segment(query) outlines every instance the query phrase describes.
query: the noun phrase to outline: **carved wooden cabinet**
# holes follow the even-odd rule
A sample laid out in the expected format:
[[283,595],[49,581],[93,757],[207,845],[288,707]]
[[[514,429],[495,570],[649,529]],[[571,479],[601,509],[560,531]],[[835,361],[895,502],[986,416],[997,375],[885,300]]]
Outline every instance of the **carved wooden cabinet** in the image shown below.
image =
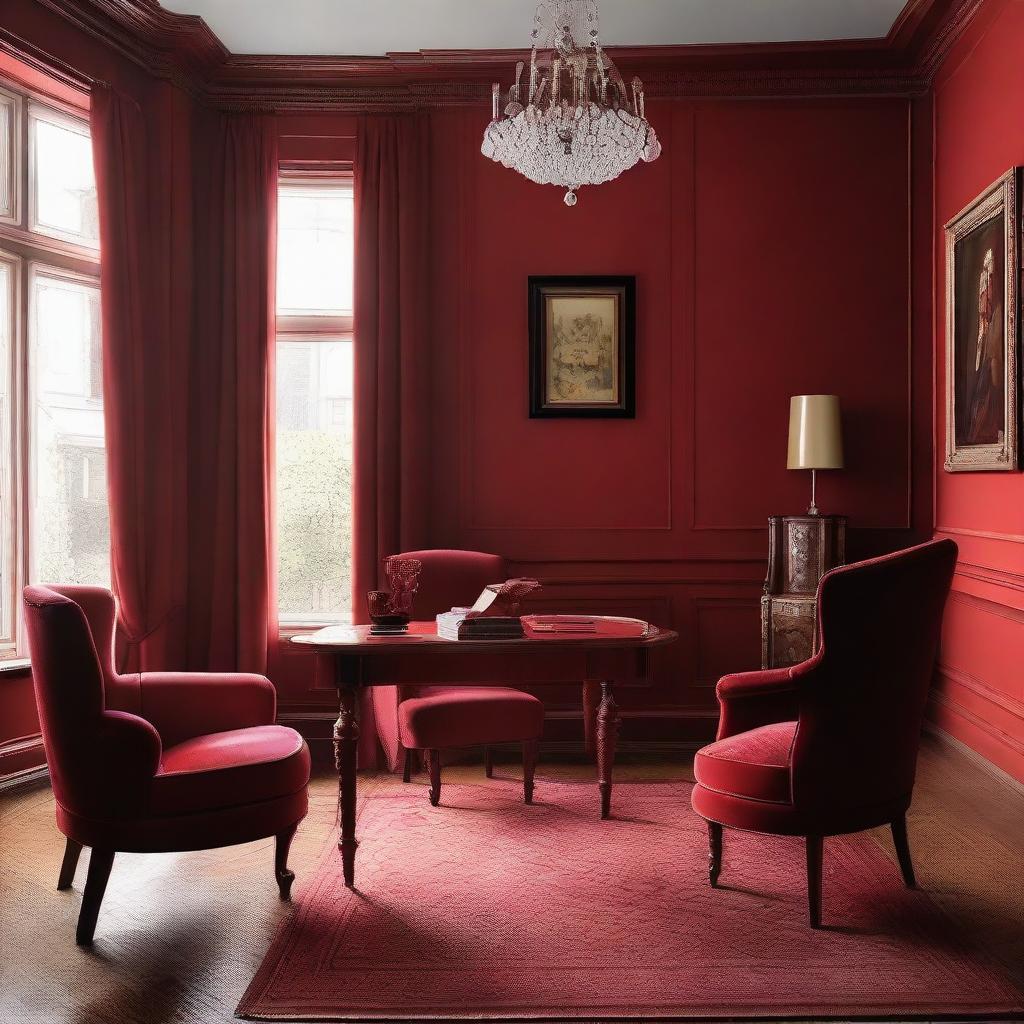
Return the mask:
[[773,516],[769,518],[769,554],[768,571],[762,598],[762,668],[782,667],[798,663],[810,657],[816,648],[816,589],[821,576],[830,569],[845,563],[846,516]]

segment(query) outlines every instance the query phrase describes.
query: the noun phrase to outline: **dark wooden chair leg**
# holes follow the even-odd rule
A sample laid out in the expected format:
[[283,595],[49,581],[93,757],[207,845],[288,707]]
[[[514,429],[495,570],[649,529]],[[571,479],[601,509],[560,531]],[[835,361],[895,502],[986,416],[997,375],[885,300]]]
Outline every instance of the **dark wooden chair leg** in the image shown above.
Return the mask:
[[277,834],[275,850],[275,875],[279,887],[280,899],[285,900],[290,900],[291,887],[294,880],[294,872],[288,869],[287,863],[291,844],[298,827],[298,822],[287,829]]
[[441,784],[441,767],[440,754],[439,750],[431,749],[429,753],[430,783],[430,791],[429,796],[431,805],[436,807],[439,803]]
[[709,848],[708,869],[710,885],[716,888],[722,866],[723,840],[723,826],[717,822],[707,821]]
[[77,865],[82,849],[82,845],[71,838],[67,838],[66,845],[57,886],[57,890],[66,890],[72,886]]
[[806,854],[808,899],[810,926],[816,929],[821,927],[823,836],[807,836],[806,841]]
[[523,767],[524,789],[524,800],[527,805],[532,804],[533,800],[535,769],[538,755],[539,741],[534,740],[523,741]]
[[90,855],[87,876],[76,932],[76,941],[78,945],[88,945],[92,943],[99,912],[115,856],[115,850],[92,848]]
[[897,855],[906,887],[911,888],[916,888],[916,881],[908,838],[906,819],[905,815],[891,823],[891,828]]
[[490,746],[485,746],[484,751],[484,759],[485,775],[488,779],[493,777],[493,758]]
[[414,753],[412,749],[406,749],[403,770],[403,783],[409,783],[411,779],[412,769],[413,765]]

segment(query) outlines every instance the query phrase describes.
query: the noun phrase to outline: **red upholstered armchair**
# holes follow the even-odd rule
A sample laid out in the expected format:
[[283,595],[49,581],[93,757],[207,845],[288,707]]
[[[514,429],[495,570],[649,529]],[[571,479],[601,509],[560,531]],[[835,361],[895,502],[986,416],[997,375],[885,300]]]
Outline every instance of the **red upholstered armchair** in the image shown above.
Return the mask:
[[[484,746],[486,773],[491,776],[490,745],[509,742],[522,742],[525,803],[531,803],[538,744],[543,728],[543,704],[534,696],[508,687],[490,686],[436,686],[374,688],[374,696],[379,732],[388,747],[389,731],[397,742],[396,755],[404,751],[403,781],[409,782],[416,751],[428,751],[431,781],[430,800],[435,807],[440,799],[440,749]],[[487,584],[506,581],[507,571],[505,560],[497,555],[461,550],[425,550],[404,553],[401,557],[420,559],[423,565],[414,607],[415,619],[428,621],[453,607],[471,606]]]
[[252,674],[116,673],[112,664],[116,607],[111,592],[99,587],[74,586],[52,587],[30,586],[23,592],[37,706],[56,804],[57,826],[68,839],[57,889],[70,888],[82,846],[92,847],[76,935],[78,944],[90,944],[116,852],[172,852],[215,848],[276,836],[275,871],[282,899],[289,897],[293,873],[287,869],[288,849],[299,823],[306,814],[310,759],[306,744],[295,731],[274,724],[277,696],[269,679]]
[[708,822],[710,882],[715,887],[721,868],[724,827],[764,833],[805,837],[810,925],[820,927],[823,838],[890,824],[906,886],[916,885],[904,819],[911,802],[922,721],[938,645],[942,615],[957,557],[957,545],[945,539],[835,570],[823,576],[818,592],[819,650],[813,658],[795,667],[727,676],[717,684],[721,715],[717,741],[697,753],[692,806]]

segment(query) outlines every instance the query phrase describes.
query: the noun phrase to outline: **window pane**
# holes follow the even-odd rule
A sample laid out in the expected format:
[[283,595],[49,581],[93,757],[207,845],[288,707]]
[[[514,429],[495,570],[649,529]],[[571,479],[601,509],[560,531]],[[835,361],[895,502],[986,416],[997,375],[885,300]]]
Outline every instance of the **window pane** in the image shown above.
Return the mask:
[[0,259],[0,642],[9,643],[13,640],[16,587],[14,572],[14,534],[15,514],[12,471],[13,456],[11,431],[12,419],[11,398],[13,394],[11,349],[13,340],[14,290],[14,266]]
[[39,271],[32,281],[31,367],[32,409],[31,437],[33,473],[30,515],[32,564],[31,574],[34,581],[109,585],[109,528],[105,478],[105,457],[101,373],[99,288]]
[[30,128],[32,144],[33,192],[33,230],[92,246],[98,245],[98,212],[91,143],[87,127],[81,122],[35,107],[30,110]]
[[350,186],[328,185],[282,185],[279,191],[277,297],[278,313],[284,315],[342,314],[351,312],[353,304],[353,197]]
[[341,620],[351,614],[352,422],[352,342],[338,341],[279,341],[277,345],[277,430],[276,434],[278,598],[281,622]]

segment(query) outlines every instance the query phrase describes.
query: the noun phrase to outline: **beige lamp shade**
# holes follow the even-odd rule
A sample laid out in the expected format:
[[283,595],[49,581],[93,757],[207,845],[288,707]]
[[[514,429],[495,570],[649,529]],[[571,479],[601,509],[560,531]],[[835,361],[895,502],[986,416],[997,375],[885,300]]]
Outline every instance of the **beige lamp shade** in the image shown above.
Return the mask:
[[844,468],[839,397],[834,395],[803,395],[791,397],[788,455],[788,468],[811,470]]

